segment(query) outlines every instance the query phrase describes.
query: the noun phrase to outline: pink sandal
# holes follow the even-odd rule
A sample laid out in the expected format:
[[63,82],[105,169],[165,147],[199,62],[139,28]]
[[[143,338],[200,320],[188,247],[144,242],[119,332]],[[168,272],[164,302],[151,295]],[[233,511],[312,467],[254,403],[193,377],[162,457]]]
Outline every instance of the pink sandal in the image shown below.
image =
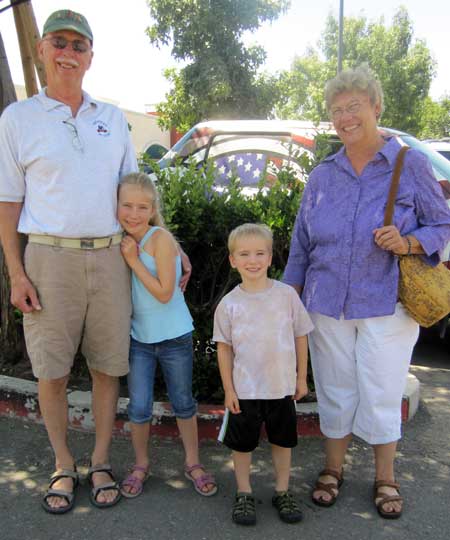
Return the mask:
[[[121,484],[121,492],[124,497],[129,498],[135,498],[142,494],[144,485],[149,476],[149,466],[147,465],[146,467],[135,464],[131,467],[129,475],[126,478]],[[133,474],[135,471],[144,473],[144,478],[139,478]],[[124,487],[129,487],[133,488],[136,492],[132,492],[124,490]]]
[[[208,473],[203,474],[197,478],[194,478],[191,473],[195,470],[200,469],[204,471],[205,469],[203,465],[199,464],[195,464],[190,466],[185,466],[184,474],[186,478],[190,480],[193,484],[195,491],[199,494],[207,497],[216,494],[218,489],[214,476]],[[209,484],[214,486],[208,491],[203,491],[203,488]]]

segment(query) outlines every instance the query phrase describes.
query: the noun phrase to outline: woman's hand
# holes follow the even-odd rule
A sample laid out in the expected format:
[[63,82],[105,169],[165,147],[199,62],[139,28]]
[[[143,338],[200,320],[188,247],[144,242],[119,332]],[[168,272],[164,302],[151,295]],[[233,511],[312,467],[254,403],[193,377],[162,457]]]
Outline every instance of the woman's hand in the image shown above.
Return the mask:
[[402,237],[397,227],[393,225],[380,227],[373,231],[375,243],[383,250],[390,251],[396,255],[406,255],[408,252],[408,243],[405,237]]
[[120,245],[121,253],[128,265],[132,268],[136,263],[139,259],[139,246],[135,240],[130,236],[126,235],[122,240]]

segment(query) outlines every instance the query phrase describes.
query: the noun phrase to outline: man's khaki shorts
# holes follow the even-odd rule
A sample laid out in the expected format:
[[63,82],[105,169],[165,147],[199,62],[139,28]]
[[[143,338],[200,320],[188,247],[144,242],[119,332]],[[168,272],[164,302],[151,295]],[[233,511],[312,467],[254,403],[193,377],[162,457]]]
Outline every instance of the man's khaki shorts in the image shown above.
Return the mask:
[[121,254],[119,245],[93,250],[63,248],[29,243],[25,252],[25,271],[37,290],[42,310],[24,314],[24,328],[26,344],[35,377],[43,379],[56,379],[69,374],[79,345],[82,339],[82,351],[90,368],[111,376],[122,376],[128,372],[129,337],[131,313],[130,282],[130,272]]

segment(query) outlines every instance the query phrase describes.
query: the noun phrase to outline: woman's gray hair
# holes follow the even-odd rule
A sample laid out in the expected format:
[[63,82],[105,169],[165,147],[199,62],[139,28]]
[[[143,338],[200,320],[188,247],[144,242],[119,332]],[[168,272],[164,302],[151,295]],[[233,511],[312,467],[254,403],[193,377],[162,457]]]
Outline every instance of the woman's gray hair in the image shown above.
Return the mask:
[[372,105],[379,103],[381,108],[380,116],[384,109],[383,96],[383,91],[379,81],[369,67],[367,63],[364,63],[355,68],[343,70],[334,78],[328,81],[325,88],[325,98],[327,111],[330,112],[331,105],[337,96],[344,92],[350,92],[354,91],[363,92],[367,94]]

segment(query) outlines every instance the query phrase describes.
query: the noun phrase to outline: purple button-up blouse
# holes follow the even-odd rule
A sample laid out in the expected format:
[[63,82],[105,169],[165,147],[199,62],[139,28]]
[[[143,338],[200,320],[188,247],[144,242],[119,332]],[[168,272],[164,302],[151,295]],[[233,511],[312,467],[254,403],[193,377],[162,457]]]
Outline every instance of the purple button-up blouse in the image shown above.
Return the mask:
[[[316,312],[339,319],[342,313],[345,319],[365,318],[393,314],[397,300],[398,278],[398,261],[396,256],[378,247],[374,241],[373,229],[383,226],[384,213],[393,169],[400,145],[394,138],[389,138],[383,147],[367,165],[360,176],[356,175],[343,148],[336,154],[327,158],[313,170],[306,185],[292,235],[290,253],[283,280],[289,284],[303,287],[302,299],[309,312]],[[393,221],[402,235],[413,234],[423,247],[429,263],[434,265],[439,262],[439,253],[450,240],[450,211],[426,156],[411,148],[406,155],[395,205]]]

